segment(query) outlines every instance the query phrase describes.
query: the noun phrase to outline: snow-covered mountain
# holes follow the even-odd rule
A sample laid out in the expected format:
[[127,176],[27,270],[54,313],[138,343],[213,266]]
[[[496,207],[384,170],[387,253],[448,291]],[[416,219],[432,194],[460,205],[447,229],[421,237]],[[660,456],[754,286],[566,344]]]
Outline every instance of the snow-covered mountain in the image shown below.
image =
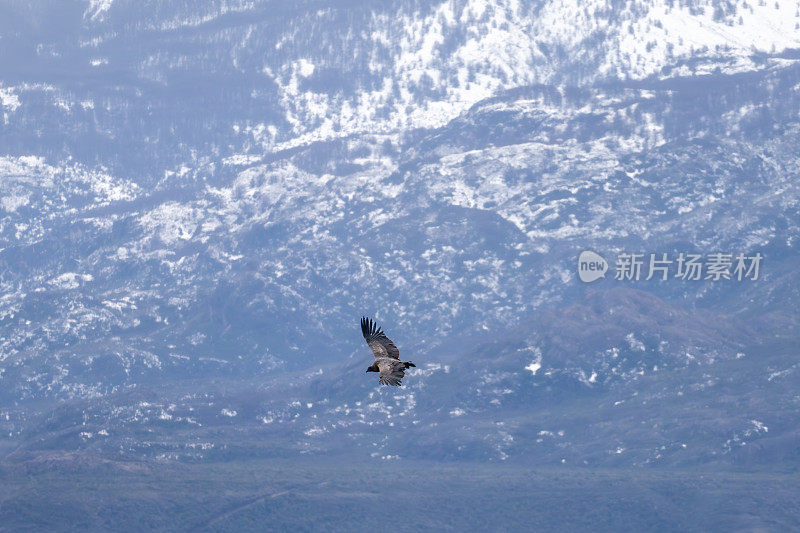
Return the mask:
[[[797,378],[800,96],[798,3],[696,2],[422,2],[92,2],[9,3],[0,19],[0,451],[89,448],[170,458],[338,452],[384,457],[472,458],[600,465],[797,463]],[[759,280],[634,282],[605,279],[587,287],[576,278],[576,256],[587,248],[602,253],[762,253],[765,259]],[[362,313],[375,316],[417,367],[400,390],[376,389],[357,322]]]

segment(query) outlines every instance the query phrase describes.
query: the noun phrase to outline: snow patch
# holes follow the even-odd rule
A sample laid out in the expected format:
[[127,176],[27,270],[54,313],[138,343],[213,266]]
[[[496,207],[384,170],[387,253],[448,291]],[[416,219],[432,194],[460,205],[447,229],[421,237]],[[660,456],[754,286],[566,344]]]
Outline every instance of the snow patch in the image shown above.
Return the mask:
[[19,96],[14,92],[12,88],[0,86],[0,104],[4,108],[9,110],[13,112],[20,106]]
[[102,19],[112,6],[114,0],[89,0],[89,6],[84,13],[84,18],[87,18],[93,21]]

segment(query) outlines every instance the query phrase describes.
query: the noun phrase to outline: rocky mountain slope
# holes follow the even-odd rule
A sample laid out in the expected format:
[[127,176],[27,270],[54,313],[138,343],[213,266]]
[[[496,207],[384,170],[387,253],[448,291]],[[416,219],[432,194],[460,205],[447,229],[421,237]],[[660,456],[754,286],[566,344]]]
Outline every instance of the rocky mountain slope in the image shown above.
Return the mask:
[[[800,75],[796,3],[530,3],[372,3],[369,8],[344,2],[151,4],[116,2],[10,3],[0,24],[0,147],[0,452],[9,458],[40,449],[85,449],[174,459],[335,453],[384,458],[479,459],[596,466],[695,465],[791,468],[797,461],[798,242]],[[610,258],[620,253],[762,253],[765,260],[759,280],[598,281],[586,287],[576,278],[576,257],[589,248]],[[417,366],[400,390],[377,388],[356,322],[363,313],[375,317]]]

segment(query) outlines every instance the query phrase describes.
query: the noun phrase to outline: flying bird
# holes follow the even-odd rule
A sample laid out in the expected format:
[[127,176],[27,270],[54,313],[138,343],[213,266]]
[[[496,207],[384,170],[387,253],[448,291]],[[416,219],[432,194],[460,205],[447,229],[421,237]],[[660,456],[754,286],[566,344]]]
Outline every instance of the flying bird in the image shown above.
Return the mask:
[[395,344],[388,338],[371,318],[362,317],[361,322],[362,333],[374,356],[375,361],[365,372],[379,372],[379,383],[384,385],[399,386],[407,368],[417,366],[411,362],[403,362],[399,360],[399,351]]

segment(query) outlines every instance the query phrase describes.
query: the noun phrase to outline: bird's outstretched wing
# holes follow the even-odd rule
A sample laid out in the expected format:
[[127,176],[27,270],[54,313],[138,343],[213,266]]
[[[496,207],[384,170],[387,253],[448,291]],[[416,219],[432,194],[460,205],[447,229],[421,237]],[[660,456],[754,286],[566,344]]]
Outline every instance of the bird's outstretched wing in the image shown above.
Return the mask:
[[[399,359],[399,351],[395,344],[388,338],[372,319],[362,317],[361,322],[362,333],[368,345],[371,349],[376,360],[380,358],[386,358]],[[381,370],[381,379],[383,379],[383,370]]]
[[405,364],[395,359],[384,358],[378,361],[379,375],[379,383],[387,385],[396,386],[401,385],[401,381],[404,376],[405,368]]

